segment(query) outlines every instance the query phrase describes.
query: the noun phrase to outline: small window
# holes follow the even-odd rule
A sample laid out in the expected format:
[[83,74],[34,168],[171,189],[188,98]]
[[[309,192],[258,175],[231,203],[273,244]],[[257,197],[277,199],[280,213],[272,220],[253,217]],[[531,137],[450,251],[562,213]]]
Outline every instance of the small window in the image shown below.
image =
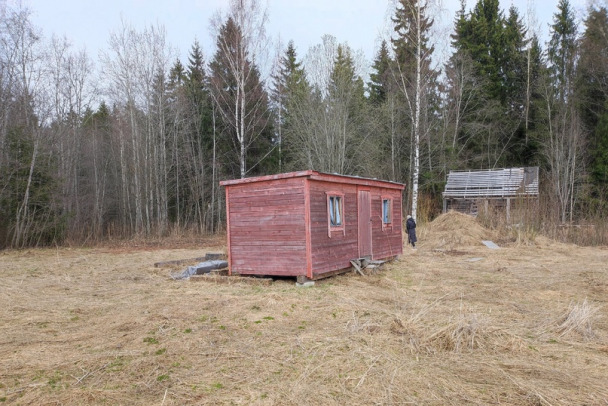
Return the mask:
[[333,227],[337,227],[342,226],[342,215],[343,211],[342,198],[341,196],[329,196],[329,207],[330,225]]
[[392,224],[392,199],[383,197],[382,200],[382,218],[383,226],[389,225]]
[[328,224],[328,235],[331,239],[332,232],[342,232],[342,234],[345,234],[345,230],[344,225],[345,225],[344,214],[344,194],[337,192],[327,192],[327,208],[328,216],[327,214]]

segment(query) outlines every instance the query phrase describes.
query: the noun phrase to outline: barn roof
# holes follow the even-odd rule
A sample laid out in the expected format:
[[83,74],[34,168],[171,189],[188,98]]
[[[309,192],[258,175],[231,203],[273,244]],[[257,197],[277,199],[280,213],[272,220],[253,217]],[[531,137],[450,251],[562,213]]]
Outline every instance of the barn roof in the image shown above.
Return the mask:
[[523,167],[521,168],[513,168],[486,170],[450,171],[443,195],[444,198],[459,198],[463,199],[472,198],[494,198],[524,196],[538,196],[538,167]]
[[354,176],[335,174],[331,174],[310,170],[302,171],[255,177],[239,179],[221,181],[219,185],[227,186],[269,181],[281,179],[303,177],[319,181],[353,184],[367,186],[373,186],[386,188],[403,190],[406,186],[400,183],[370,178],[366,178]]

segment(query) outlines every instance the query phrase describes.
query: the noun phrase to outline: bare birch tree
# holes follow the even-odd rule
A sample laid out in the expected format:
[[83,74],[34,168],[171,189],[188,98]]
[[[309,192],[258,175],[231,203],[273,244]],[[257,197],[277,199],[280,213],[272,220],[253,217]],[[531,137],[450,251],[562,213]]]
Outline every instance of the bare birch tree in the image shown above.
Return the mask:
[[267,113],[268,107],[258,95],[265,92],[263,88],[263,81],[259,80],[259,62],[263,62],[263,56],[267,43],[265,27],[268,17],[266,8],[261,5],[261,0],[231,0],[227,17],[218,14],[212,21],[212,28],[216,38],[216,53],[212,67],[211,89],[215,104],[225,123],[231,127],[237,145],[241,178],[245,177],[248,171],[247,164],[247,149],[267,126],[257,119]]
[[575,100],[574,83],[577,59],[577,29],[572,9],[568,0],[559,0],[558,11],[554,16],[554,23],[551,27],[551,38],[548,51],[548,59],[550,64],[548,77],[544,84],[544,96],[546,108],[546,119],[548,123],[548,140],[546,140],[544,149],[549,163],[550,177],[554,194],[558,201],[558,215],[561,221],[572,220],[577,188],[580,183],[582,167],[582,149],[584,142],[584,135]]
[[172,51],[166,42],[166,32],[163,26],[152,26],[139,32],[123,22],[120,30],[111,34],[109,42],[109,52],[102,54],[103,73],[109,84],[108,95],[124,113],[124,122],[129,127],[119,126],[118,133],[121,178],[123,227],[141,233],[150,233],[153,226],[157,232],[163,233],[167,226],[167,195],[165,168],[167,158],[164,122],[164,80],[168,74],[169,62],[172,58]]
[[68,230],[75,233],[78,228],[86,228],[87,221],[91,213],[86,201],[90,196],[86,187],[87,181],[86,177],[89,161],[83,157],[83,141],[82,120],[86,109],[90,104],[93,92],[92,77],[92,64],[84,50],[76,52],[71,51],[71,46],[66,39],[52,38],[51,43],[47,76],[50,82],[48,86],[52,89],[53,113],[51,119],[53,123],[55,145],[59,162],[58,167],[58,178],[62,186],[62,200],[63,212],[68,214]]
[[321,43],[310,48],[304,60],[307,81],[298,77],[302,74],[296,70],[294,79],[299,83],[294,88],[287,105],[287,114],[289,118],[289,126],[285,131],[285,136],[289,146],[289,154],[296,169],[312,169],[328,172],[347,174],[368,175],[375,157],[373,153],[375,146],[371,138],[371,125],[364,113],[365,102],[362,75],[364,62],[360,53],[353,52],[347,43],[338,44],[334,36],[324,35]]
[[418,200],[418,194],[420,171],[420,141],[428,129],[422,127],[422,109],[426,108],[431,84],[436,74],[430,65],[434,47],[428,45],[428,34],[433,22],[427,15],[427,11],[430,1],[416,0],[398,0],[394,19],[396,36],[392,40],[396,62],[393,69],[394,78],[404,96],[411,124],[412,152],[412,203],[411,216],[416,219]]
[[35,191],[34,178],[40,170],[40,156],[46,148],[43,144],[42,125],[48,117],[48,97],[43,80],[44,55],[41,33],[30,21],[30,11],[25,8],[8,10],[2,24],[2,35],[3,49],[7,51],[3,59],[10,63],[2,67],[2,77],[7,79],[8,93],[13,99],[14,107],[9,110],[9,115],[4,117],[5,121],[10,117],[14,120],[12,124],[6,123],[3,132],[12,127],[20,139],[16,141],[27,148],[21,149],[30,155],[21,157],[27,162],[27,169],[21,172],[26,176],[23,180],[17,179],[16,198],[13,202],[15,206],[15,215],[12,228],[12,246],[21,247],[36,241],[37,237],[44,226],[40,216],[31,203]]

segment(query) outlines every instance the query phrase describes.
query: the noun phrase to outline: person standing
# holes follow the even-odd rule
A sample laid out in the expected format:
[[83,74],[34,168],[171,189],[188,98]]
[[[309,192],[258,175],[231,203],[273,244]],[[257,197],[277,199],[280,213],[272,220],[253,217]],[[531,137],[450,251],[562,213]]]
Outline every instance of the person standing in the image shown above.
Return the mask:
[[416,249],[415,244],[417,242],[416,231],[416,224],[415,220],[410,216],[412,215],[407,215],[406,225],[406,229],[408,236],[408,243],[411,243],[413,249]]

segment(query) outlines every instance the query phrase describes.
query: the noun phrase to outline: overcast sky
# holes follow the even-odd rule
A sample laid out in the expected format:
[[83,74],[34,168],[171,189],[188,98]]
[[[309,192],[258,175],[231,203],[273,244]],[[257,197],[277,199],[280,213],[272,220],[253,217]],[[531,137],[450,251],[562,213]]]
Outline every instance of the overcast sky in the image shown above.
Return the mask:
[[[206,60],[210,60],[214,45],[209,28],[211,17],[219,10],[225,11],[229,0],[21,0],[32,10],[34,23],[43,30],[44,36],[49,37],[53,34],[66,37],[78,49],[85,47],[92,59],[96,60],[100,50],[106,49],[110,32],[118,30],[121,25],[121,19],[138,29],[154,24],[164,25],[168,36],[169,43],[177,49],[180,59],[184,62],[194,40],[198,39],[203,49]],[[267,27],[268,35],[275,41],[279,36],[284,44],[293,39],[301,59],[310,47],[321,42],[321,35],[328,34],[335,36],[340,43],[347,42],[355,50],[362,50],[369,62],[373,59],[383,33],[387,31],[387,21],[393,9],[391,0],[268,0],[269,21]],[[541,36],[546,39],[549,24],[557,8],[557,0],[501,0],[501,8],[506,11],[512,5],[516,5],[522,16],[526,14],[528,3],[532,2]],[[446,44],[452,29],[455,10],[459,8],[460,0],[443,0],[436,24],[441,37]],[[581,18],[587,0],[569,0]],[[476,0],[468,0],[467,11],[475,4]],[[5,0],[11,3],[19,0]]]

